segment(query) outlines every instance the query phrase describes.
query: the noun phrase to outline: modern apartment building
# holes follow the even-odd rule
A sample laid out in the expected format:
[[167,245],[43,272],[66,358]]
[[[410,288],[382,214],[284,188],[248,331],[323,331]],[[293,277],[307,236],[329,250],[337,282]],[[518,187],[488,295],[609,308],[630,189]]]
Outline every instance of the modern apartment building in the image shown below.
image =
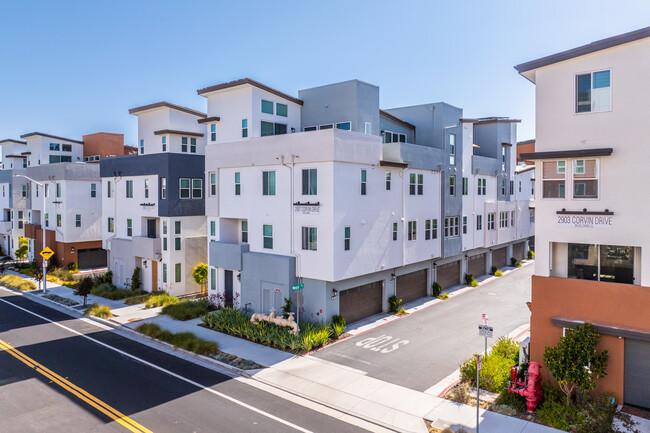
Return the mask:
[[[286,296],[301,304],[301,316],[314,321],[341,313],[349,323],[388,309],[387,298],[394,294],[407,302],[431,293],[432,282],[438,282],[444,289],[460,284],[464,274],[485,275],[493,265],[503,267],[514,257],[523,259],[534,227],[531,214],[532,170],[521,173],[515,171],[516,120],[504,118],[463,119],[461,109],[442,103],[383,110],[379,109],[379,87],[355,80],[300,91],[298,99],[247,78],[198,90],[198,94],[207,98],[206,203],[208,237],[209,291],[250,310],[263,311],[281,307]],[[301,292],[292,292],[291,286],[305,285]]]
[[590,321],[602,335],[600,349],[609,351],[608,375],[597,382],[598,389],[613,393],[619,402],[650,408],[650,234],[645,228],[646,217],[642,188],[629,177],[642,176],[646,169],[645,162],[650,156],[650,125],[646,106],[650,93],[650,27],[602,40],[516,66],[518,72],[536,85],[536,152],[522,155],[524,159],[536,161],[536,266],[532,284],[531,359],[542,364],[545,347],[557,344],[565,329]]
[[108,264],[113,273],[113,283],[119,287],[129,286],[135,267],[141,268],[142,289],[149,291],[163,290],[176,296],[199,292],[200,288],[192,278],[192,267],[207,260],[204,192],[205,114],[200,112],[166,102],[161,102],[131,109],[130,113],[138,116],[138,154],[100,159],[100,171],[102,186],[102,242],[109,255]]

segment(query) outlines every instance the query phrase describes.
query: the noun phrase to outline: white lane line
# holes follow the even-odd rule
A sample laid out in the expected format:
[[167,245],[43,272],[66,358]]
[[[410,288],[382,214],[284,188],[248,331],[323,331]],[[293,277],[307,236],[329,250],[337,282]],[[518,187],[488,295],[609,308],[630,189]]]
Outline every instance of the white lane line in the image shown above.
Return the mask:
[[90,337],[59,323],[53,321],[38,314],[0,298],[0,301],[19,309],[68,331],[74,334],[78,335],[116,352],[120,354],[128,357],[183,381],[245,408],[303,433],[313,433],[309,430],[305,429],[290,422],[275,416],[234,398],[204,386],[196,382],[142,359]]
[[373,366],[373,364],[369,362],[356,358],[341,354],[334,352],[333,351],[333,355],[334,355],[362,363]]

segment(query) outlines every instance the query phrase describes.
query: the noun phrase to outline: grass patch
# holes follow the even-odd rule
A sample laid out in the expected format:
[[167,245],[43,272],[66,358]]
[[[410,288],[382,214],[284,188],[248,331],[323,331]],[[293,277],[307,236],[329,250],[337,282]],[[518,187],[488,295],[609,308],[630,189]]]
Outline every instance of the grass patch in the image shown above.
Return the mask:
[[53,294],[45,294],[47,295],[42,295],[42,297],[63,305],[70,306],[78,305],[79,303],[71,299],[63,297]]
[[137,327],[136,331],[155,339],[163,341],[173,345],[175,347],[181,348],[198,354],[208,356],[218,354],[218,348],[217,343],[205,340],[197,337],[193,333],[185,332],[175,334],[169,331],[161,329],[157,324],[150,323],[146,323]]
[[112,300],[119,300],[133,297],[144,293],[146,292],[140,291],[135,291],[123,289],[118,289],[113,285],[109,283],[102,283],[92,289],[91,294]]
[[15,289],[22,291],[36,290],[35,284],[20,277],[13,275],[5,275],[0,278],[0,285],[4,286],[8,288]]
[[151,296],[155,295],[152,293],[146,293],[148,294],[139,295],[124,299],[124,303],[127,305],[135,305],[143,303],[145,303]]
[[216,307],[208,301],[204,299],[200,300],[194,301],[185,300],[170,304],[164,305],[161,312],[171,317],[176,320],[184,321],[193,319],[201,316],[216,309]]
[[57,267],[47,271],[48,276],[54,277],[62,283],[65,282],[72,282],[77,280],[75,278],[69,270]]
[[148,298],[145,302],[145,308],[149,309],[155,307],[165,306],[178,303],[179,299],[173,296],[172,296],[165,292],[160,292],[155,294],[149,294]]
[[84,315],[90,315],[95,316],[101,318],[107,318],[114,317],[110,310],[109,306],[103,306],[97,303],[93,303],[85,310]]

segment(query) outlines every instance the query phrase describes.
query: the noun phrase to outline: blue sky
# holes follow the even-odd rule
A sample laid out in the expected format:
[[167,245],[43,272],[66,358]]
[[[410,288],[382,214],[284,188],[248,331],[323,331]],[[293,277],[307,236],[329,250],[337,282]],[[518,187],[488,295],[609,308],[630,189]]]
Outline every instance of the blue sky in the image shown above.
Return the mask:
[[463,108],[465,117],[506,116],[522,119],[518,140],[534,138],[534,86],[514,71],[514,65],[583,44],[650,25],[650,1],[628,1],[542,1],[334,1],[126,1],[26,1],[0,0],[0,138],[16,138],[27,132],[38,131],[79,139],[84,134],[102,131],[124,133],[127,145],[137,143],[137,120],[127,109],[163,100],[205,111],[205,99],[196,95],[199,88],[248,76],[294,96],[301,89],[356,78],[379,85],[381,108],[444,101]]

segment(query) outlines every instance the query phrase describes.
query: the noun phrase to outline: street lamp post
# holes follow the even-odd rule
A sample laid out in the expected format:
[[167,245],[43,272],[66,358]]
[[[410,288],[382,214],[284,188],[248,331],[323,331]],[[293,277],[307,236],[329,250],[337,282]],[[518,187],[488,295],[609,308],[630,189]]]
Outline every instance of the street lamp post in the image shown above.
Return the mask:
[[[38,182],[31,178],[27,176],[19,174],[13,175],[17,177],[22,177],[27,179],[37,185],[41,186],[42,190],[43,204],[43,208],[41,214],[42,241],[43,243],[42,248],[45,249],[46,247],[46,241],[45,218],[46,201],[45,192],[45,184]],[[46,290],[47,281],[46,276],[46,270],[45,259],[42,259],[42,265],[43,293],[47,293]]]

